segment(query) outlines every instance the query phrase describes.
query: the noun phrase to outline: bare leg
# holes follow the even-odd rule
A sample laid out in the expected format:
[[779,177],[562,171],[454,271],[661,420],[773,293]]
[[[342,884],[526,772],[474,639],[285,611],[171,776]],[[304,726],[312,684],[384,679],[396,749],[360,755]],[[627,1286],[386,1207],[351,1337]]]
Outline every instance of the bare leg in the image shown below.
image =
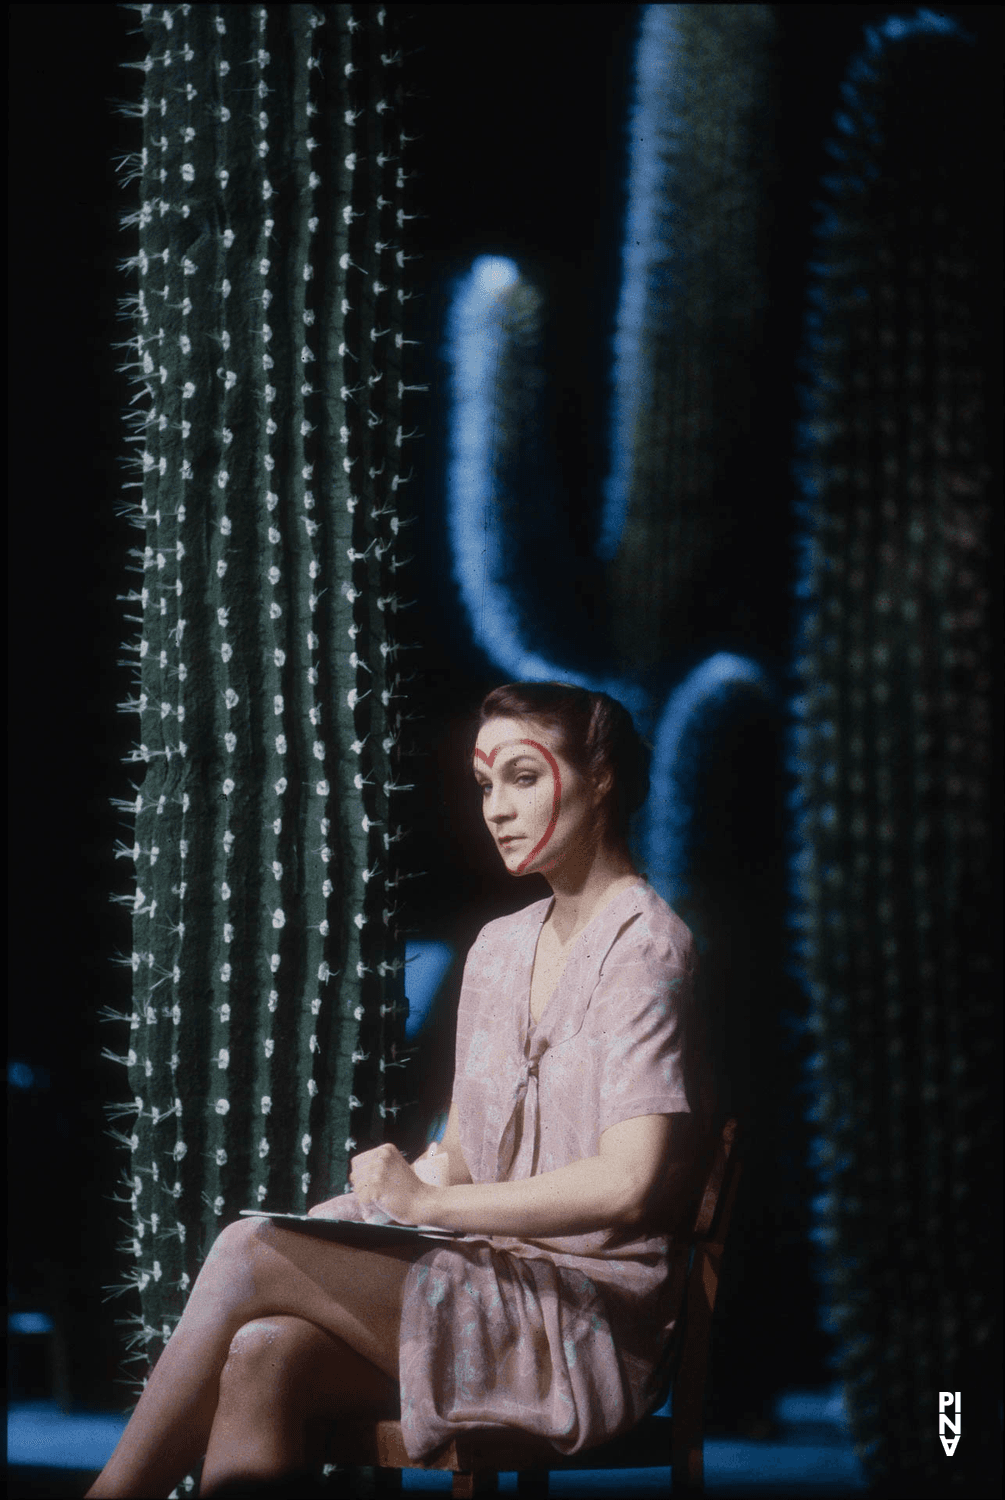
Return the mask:
[[199,1495],[208,1496],[221,1484],[249,1478],[264,1479],[322,1467],[325,1423],[338,1413],[367,1411],[376,1416],[394,1411],[397,1393],[396,1382],[340,1339],[297,1317],[270,1317],[243,1325],[231,1342],[229,1356],[221,1374],[218,1404],[203,1468]]
[[219,1401],[220,1377],[239,1328],[262,1317],[287,1316],[303,1319],[338,1339],[396,1381],[402,1295],[413,1251],[359,1249],[280,1227],[266,1220],[248,1219],[231,1224],[219,1235],[194,1285],[185,1312],[151,1374],[139,1402],[109,1462],[88,1493],[88,1497],[165,1497],[206,1452]]

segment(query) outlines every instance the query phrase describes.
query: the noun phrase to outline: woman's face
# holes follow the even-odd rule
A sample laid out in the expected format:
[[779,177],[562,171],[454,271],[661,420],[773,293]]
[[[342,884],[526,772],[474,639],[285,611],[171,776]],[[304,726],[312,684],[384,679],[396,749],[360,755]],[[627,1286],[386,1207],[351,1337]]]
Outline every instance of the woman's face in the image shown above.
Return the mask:
[[596,839],[596,807],[599,799],[589,782],[560,754],[556,734],[530,719],[494,718],[482,726],[477,739],[473,767],[482,794],[483,816],[510,874],[548,873],[570,857],[581,852]]

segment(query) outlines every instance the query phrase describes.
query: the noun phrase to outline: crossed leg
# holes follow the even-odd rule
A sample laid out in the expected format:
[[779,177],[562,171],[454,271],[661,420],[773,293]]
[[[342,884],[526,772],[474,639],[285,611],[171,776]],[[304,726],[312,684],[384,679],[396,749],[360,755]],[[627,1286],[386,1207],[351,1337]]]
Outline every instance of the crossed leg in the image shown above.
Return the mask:
[[274,1316],[243,1324],[231,1342],[227,1360],[221,1373],[218,1402],[202,1471],[200,1496],[208,1496],[240,1479],[261,1479],[320,1470],[324,1457],[326,1423],[338,1413],[370,1411],[376,1416],[394,1410],[395,1382],[339,1338],[302,1318]]
[[416,1250],[364,1250],[280,1227],[267,1220],[246,1219],[227,1226],[215,1242],[194,1285],[183,1315],[155,1367],[119,1443],[88,1497],[165,1496],[205,1453],[203,1494],[229,1480],[273,1476],[309,1462],[312,1428],[338,1411],[385,1409],[396,1395],[398,1341],[405,1279]]

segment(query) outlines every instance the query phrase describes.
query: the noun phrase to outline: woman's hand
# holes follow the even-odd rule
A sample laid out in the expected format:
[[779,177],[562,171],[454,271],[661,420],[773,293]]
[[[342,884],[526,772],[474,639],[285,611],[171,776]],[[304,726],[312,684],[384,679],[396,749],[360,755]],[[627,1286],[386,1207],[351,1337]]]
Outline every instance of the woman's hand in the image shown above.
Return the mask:
[[400,1223],[413,1224],[428,1223],[436,1190],[420,1180],[395,1146],[387,1143],[351,1159],[350,1179],[357,1199],[364,1206],[374,1204]]

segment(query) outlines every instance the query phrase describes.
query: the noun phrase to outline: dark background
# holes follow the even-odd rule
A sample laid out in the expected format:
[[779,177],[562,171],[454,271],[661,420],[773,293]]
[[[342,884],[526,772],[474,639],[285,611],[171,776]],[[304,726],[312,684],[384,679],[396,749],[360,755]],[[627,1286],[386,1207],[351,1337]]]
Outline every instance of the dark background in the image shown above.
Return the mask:
[[[116,368],[130,326],[116,320],[117,302],[134,288],[117,264],[135,248],[117,221],[134,203],[117,179],[113,159],[138,147],[139,123],[113,114],[112,101],[137,99],[141,75],[119,65],[143,55],[135,10],[107,5],[13,5],[10,9],[10,339],[9,543],[10,675],[9,1059],[25,1066],[9,1090],[10,1304],[50,1312],[63,1332],[69,1394],[84,1405],[124,1406],[116,1304],[100,1300],[124,1268],[115,1247],[122,1233],[110,1200],[122,1161],[107,1136],[103,1104],[124,1097],[124,1071],[101,1059],[100,1007],[129,1010],[130,972],[112,961],[132,949],[128,915],[108,898],[127,889],[129,866],[114,859],[114,840],[132,838],[108,799],[130,797],[131,721],[115,711],[130,685],[120,654],[126,555],[136,536],[117,515],[126,449],[121,417],[132,391]],[[625,173],[622,127],[634,5],[462,5],[417,7],[421,130],[422,302],[414,304],[431,392],[418,420],[427,440],[418,456],[411,627],[422,648],[412,657],[424,755],[416,764],[422,790],[409,860],[426,875],[410,883],[411,916],[416,935],[444,938],[462,949],[485,919],[540,894],[508,880],[491,862],[460,779],[463,717],[500,678],[467,640],[447,554],[443,515],[445,404],[442,322],[451,280],[477,253],[509,253],[535,272],[554,310],[555,437],[568,496],[595,496],[603,449]],[[702,650],[727,645],[786,669],[791,627],[792,426],[796,418],[795,367],[817,189],[840,80],[867,24],[913,6],[780,5],[780,75],[770,313],[757,411],[757,487],[765,502],[762,551],[749,563],[758,580]],[[826,1383],[828,1343],[815,1324],[804,1234],[811,1183],[796,1159],[788,1273],[799,1281],[804,1312],[746,1376],[765,1388]],[[946,6],[991,49],[998,34],[997,6]],[[443,1022],[424,1058],[430,1098],[450,1080]],[[792,1058],[779,1075],[788,1089],[798,1071]],[[582,521],[585,549],[592,517],[587,502]]]

